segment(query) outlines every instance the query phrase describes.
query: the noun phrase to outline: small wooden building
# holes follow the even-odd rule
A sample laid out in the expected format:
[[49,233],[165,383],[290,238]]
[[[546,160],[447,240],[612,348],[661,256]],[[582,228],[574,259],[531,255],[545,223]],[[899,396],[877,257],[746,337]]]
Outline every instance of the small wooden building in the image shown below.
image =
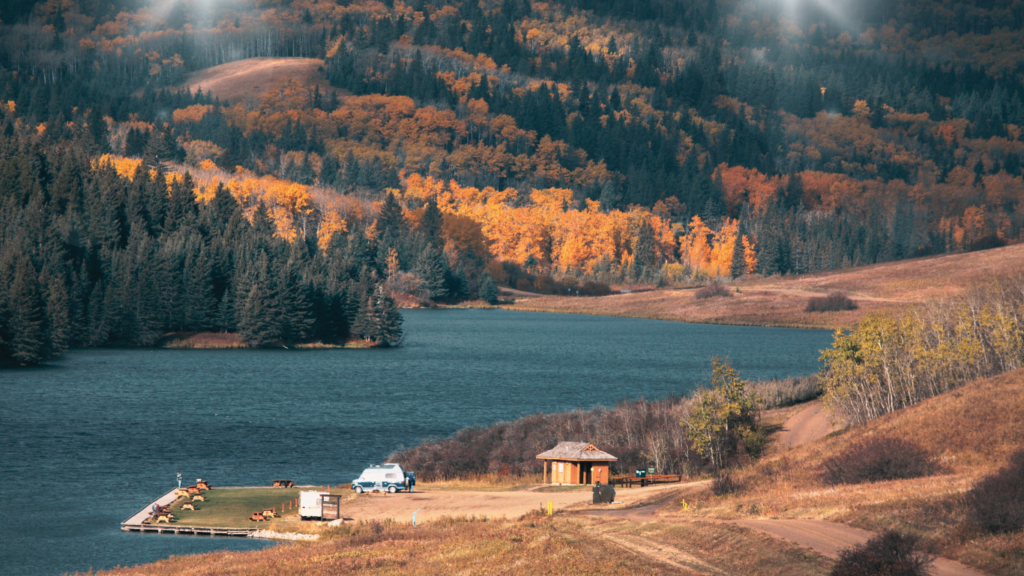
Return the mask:
[[544,482],[548,483],[548,464],[550,460],[550,482],[554,484],[593,484],[597,482],[608,484],[610,476],[610,466],[617,458],[597,448],[592,444],[584,442],[561,442],[555,447],[536,456],[544,462]]

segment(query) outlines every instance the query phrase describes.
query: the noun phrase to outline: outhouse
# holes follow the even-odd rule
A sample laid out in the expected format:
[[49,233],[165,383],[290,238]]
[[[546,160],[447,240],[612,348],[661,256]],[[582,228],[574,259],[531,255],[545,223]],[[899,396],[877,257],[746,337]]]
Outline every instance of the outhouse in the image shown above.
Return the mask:
[[560,442],[556,447],[538,455],[537,458],[542,460],[544,465],[544,482],[549,483],[548,469],[550,461],[550,483],[557,484],[573,484],[584,485],[598,482],[608,484],[610,476],[610,466],[617,458],[599,449],[592,444],[585,442]]

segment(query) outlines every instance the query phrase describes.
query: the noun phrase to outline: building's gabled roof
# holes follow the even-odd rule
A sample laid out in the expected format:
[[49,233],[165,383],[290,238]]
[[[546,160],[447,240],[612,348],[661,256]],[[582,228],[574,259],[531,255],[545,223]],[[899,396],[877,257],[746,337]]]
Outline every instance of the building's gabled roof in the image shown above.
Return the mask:
[[538,459],[568,460],[581,461],[616,461],[617,458],[605,452],[600,450],[593,445],[585,442],[560,442],[557,446],[538,455]]

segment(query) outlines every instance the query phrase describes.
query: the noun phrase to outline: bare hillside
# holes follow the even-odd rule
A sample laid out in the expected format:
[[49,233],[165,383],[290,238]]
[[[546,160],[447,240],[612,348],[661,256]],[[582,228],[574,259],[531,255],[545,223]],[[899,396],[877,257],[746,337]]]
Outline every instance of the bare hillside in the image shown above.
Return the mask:
[[252,58],[228,63],[192,73],[184,84],[193,92],[200,89],[205,93],[216,95],[222,100],[238,101],[263,94],[282,79],[293,79],[308,86],[319,86],[322,92],[334,91],[320,71],[324,61],[319,59],[305,58]]
[[[952,297],[995,276],[1024,271],[1024,244],[982,251],[914,259],[811,274],[753,279],[728,284],[731,295],[697,300],[694,289],[666,289],[590,298],[551,296],[518,299],[511,309],[634,317],[705,323],[807,327],[822,328],[853,327],[865,314],[876,311],[897,310],[908,305]],[[809,299],[832,291],[844,291],[858,304],[858,310],[835,312],[804,312]]]

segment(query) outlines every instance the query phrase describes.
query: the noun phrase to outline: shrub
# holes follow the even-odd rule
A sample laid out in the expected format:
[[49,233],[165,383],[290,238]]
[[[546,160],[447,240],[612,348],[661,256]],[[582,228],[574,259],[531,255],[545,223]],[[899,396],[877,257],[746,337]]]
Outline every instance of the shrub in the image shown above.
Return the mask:
[[576,287],[580,296],[604,296],[611,293],[610,287],[604,283],[589,280],[582,283]]
[[804,312],[819,312],[856,310],[859,306],[843,292],[833,292],[823,297],[814,297],[809,300]]
[[737,492],[740,488],[738,483],[733,480],[730,472],[724,472],[716,475],[712,481],[712,492],[717,496],[721,496],[731,494]]
[[728,288],[719,284],[714,284],[698,289],[695,293],[695,299],[705,299],[715,297],[728,297],[732,295]]
[[1015,532],[1024,529],[1024,449],[1012,455],[1010,465],[981,480],[965,497],[968,523],[982,530],[993,533]]
[[817,375],[776,380],[772,380],[753,382],[752,387],[762,401],[762,409],[768,409],[789,406],[812,400],[822,395],[822,388]]
[[921,477],[931,475],[941,471],[941,467],[933,461],[927,451],[914,442],[894,437],[879,437],[869,439],[860,444],[849,447],[843,452],[824,461],[822,475],[824,480],[831,484],[849,484]]
[[888,530],[872,538],[862,545],[841,552],[838,559],[831,572],[830,576],[923,576],[929,573],[928,568],[933,560],[930,556],[916,550],[917,538],[911,535],[906,535],[894,530]]

